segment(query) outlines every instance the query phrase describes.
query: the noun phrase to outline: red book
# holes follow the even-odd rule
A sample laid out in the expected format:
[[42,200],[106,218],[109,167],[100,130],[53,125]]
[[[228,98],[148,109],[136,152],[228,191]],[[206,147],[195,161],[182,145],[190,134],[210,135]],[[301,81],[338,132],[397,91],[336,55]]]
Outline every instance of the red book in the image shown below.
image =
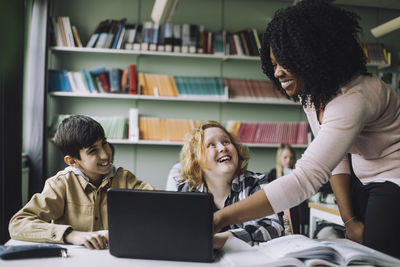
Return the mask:
[[135,64],[130,64],[129,67],[129,94],[137,94],[137,69]]
[[107,73],[105,72],[101,72],[103,73],[98,74],[100,80],[105,92],[110,92],[110,88],[109,83],[107,77]]
[[233,35],[231,32],[229,35],[230,43],[232,47],[232,50],[234,55],[238,55],[237,49],[236,46]]

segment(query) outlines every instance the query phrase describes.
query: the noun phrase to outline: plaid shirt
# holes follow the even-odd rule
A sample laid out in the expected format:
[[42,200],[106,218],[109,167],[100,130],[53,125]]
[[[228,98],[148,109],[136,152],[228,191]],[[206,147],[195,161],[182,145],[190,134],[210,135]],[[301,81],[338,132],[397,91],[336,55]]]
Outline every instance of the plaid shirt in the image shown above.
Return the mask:
[[[221,230],[221,232],[225,231],[229,231],[238,238],[252,245],[256,245],[260,242],[265,242],[277,237],[284,235],[284,228],[282,222],[282,218],[276,214],[264,217],[256,220],[249,221],[239,224],[230,225]],[[267,183],[266,175],[252,172],[247,170],[245,173],[235,178],[232,182],[231,191],[224,204],[225,207],[241,200],[261,189],[261,184]],[[189,191],[189,182],[184,182],[179,184],[178,185],[178,191],[182,191],[184,192]],[[203,183],[197,187],[194,191],[204,192],[208,192],[206,185]],[[214,212],[219,209],[214,205]]]

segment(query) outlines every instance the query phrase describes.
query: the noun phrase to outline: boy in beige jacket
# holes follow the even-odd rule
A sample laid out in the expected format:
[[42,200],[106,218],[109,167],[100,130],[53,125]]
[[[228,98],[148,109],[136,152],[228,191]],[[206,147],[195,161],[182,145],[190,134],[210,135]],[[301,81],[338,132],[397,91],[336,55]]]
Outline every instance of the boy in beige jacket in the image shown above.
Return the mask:
[[108,231],[103,231],[108,229],[107,206],[107,189],[112,188],[143,189],[154,190],[151,185],[138,180],[131,172],[122,168],[116,168],[112,163],[113,154],[102,127],[98,122],[88,116],[78,115],[72,115],[62,121],[57,130],[54,139],[56,145],[64,155],[64,160],[69,166],[46,181],[43,191],[34,195],[26,205],[11,218],[9,225],[10,238],[38,242],[66,243],[84,246],[91,249],[105,249],[108,245]]

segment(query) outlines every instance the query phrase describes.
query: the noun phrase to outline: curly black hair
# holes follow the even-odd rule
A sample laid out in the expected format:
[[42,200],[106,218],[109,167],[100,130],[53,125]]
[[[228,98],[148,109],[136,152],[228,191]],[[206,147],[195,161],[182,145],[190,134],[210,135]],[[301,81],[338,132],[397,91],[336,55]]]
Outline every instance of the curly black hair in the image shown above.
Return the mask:
[[360,45],[358,37],[362,30],[358,22],[359,16],[353,13],[332,5],[326,0],[303,0],[297,4],[277,11],[267,27],[262,39],[262,44],[260,53],[263,72],[268,76],[276,88],[289,98],[274,75],[274,69],[271,63],[270,54],[271,49],[278,63],[290,73],[302,79],[304,86],[304,90],[300,95],[302,106],[312,105],[316,107],[324,105],[338,93],[339,88],[351,80],[355,76],[360,74],[369,75],[366,68],[366,58]]

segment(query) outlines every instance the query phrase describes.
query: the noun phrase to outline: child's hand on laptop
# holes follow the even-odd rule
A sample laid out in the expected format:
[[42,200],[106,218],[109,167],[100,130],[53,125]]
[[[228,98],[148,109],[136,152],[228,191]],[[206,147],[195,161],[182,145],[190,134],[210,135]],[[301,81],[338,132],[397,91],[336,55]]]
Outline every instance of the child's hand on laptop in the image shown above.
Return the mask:
[[65,241],[68,243],[76,245],[82,245],[90,249],[106,249],[108,246],[108,230],[104,230],[93,232],[82,232],[73,230],[68,234],[65,237]]
[[214,238],[213,243],[214,249],[221,249],[225,244],[228,238],[234,235],[231,232],[227,231],[225,232],[214,234]]

